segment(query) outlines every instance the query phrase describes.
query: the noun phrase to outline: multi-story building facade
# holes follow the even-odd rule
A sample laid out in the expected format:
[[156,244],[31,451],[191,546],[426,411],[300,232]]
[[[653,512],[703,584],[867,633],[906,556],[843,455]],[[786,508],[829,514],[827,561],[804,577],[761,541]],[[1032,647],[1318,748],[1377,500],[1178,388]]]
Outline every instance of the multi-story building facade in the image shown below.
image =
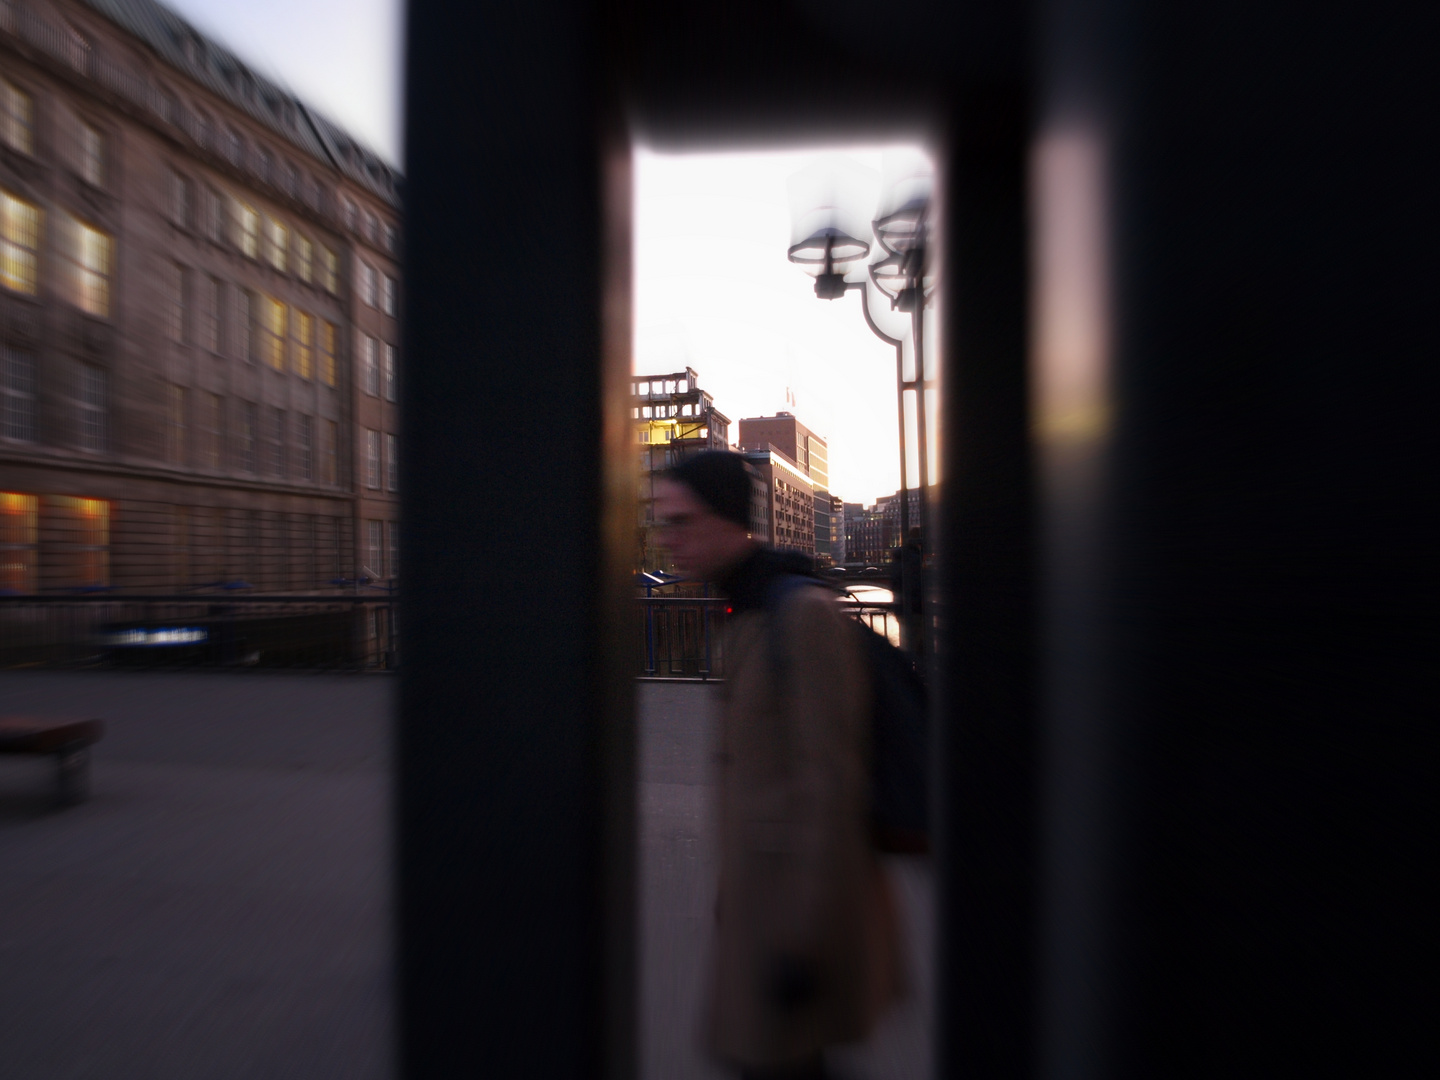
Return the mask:
[[791,413],[782,411],[772,416],[744,418],[739,421],[739,444],[741,451],[763,451],[773,447],[804,473],[812,488],[814,501],[811,526],[814,538],[812,554],[820,567],[834,564],[834,538],[836,522],[832,522],[831,497],[828,487],[828,442],[812,432]]
[[309,591],[359,576],[391,578],[397,571],[400,177],[351,137],[152,0],[3,0],[0,4],[0,589],[12,591],[100,587],[160,590],[241,581],[265,591]]
[[655,542],[653,505],[655,476],[688,456],[706,449],[723,450],[728,448],[729,419],[714,407],[712,395],[698,387],[698,374],[688,367],[684,371],[655,375],[640,375],[632,379],[632,420],[639,452],[640,474],[638,495],[639,507],[637,568],[644,570],[667,570],[671,568],[663,549]]
[[793,459],[773,446],[740,451],[765,486],[767,498],[760,508],[764,512],[759,520],[752,521],[752,529],[757,535],[763,527],[768,527],[768,543],[776,549],[801,552],[813,560],[816,556],[815,537],[815,490],[810,478]]

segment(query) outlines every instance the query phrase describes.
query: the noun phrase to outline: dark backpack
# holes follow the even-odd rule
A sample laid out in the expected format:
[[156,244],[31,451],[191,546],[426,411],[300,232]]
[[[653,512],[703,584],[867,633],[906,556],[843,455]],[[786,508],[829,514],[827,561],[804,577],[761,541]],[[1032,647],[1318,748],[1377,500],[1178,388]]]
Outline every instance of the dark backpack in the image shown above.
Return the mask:
[[[871,748],[872,781],[871,804],[873,846],[884,853],[921,854],[929,852],[928,691],[918,672],[915,659],[857,620],[846,616],[844,621],[855,636],[872,683]],[[781,678],[789,658],[776,616],[786,593],[815,581],[797,575],[787,574],[776,576],[766,598],[766,612],[771,615],[772,654]]]

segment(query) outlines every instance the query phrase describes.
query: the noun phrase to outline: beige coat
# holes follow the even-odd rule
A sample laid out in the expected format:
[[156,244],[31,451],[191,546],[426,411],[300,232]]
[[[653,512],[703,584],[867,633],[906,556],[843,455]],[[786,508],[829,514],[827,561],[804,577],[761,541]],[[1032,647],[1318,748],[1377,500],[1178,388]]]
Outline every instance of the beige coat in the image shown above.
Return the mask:
[[[726,681],[717,755],[720,876],[708,1030],[710,1049],[719,1057],[742,1065],[763,1066],[812,1056],[824,1046],[862,1040],[901,990],[901,962],[895,904],[869,838],[869,687],[867,669],[832,596],[821,587],[791,589],[781,604],[786,684],[778,693],[770,614],[748,610],[731,619],[726,648]],[[768,990],[778,955],[800,956],[815,966],[817,992],[810,1003],[790,1011],[777,1006]]]

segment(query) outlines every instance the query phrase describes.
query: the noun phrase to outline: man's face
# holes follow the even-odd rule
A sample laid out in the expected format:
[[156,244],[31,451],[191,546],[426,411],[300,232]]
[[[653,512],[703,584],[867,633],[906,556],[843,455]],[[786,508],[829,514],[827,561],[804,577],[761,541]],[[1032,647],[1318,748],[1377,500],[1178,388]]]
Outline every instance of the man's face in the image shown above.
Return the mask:
[[681,573],[690,578],[713,581],[748,554],[753,545],[746,529],[716,513],[687,486],[667,479],[659,479],[655,487],[654,510],[660,542],[670,553]]

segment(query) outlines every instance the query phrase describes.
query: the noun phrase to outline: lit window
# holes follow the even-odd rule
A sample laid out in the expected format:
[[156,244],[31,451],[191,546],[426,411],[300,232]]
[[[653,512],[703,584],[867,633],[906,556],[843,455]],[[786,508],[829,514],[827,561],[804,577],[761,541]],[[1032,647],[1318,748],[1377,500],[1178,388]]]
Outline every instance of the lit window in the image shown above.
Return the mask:
[[88,313],[104,317],[109,316],[113,241],[108,235],[74,218],[67,218],[64,224],[64,241],[60,255],[66,266],[72,302]]
[[321,247],[321,283],[328,293],[338,296],[338,259],[335,253],[329,249]]
[[0,347],[0,436],[20,442],[33,442],[36,438],[36,378],[34,357],[27,352],[5,345]]
[[38,585],[38,496],[0,491],[0,593],[33,593]]
[[387,490],[393,492],[398,490],[398,441],[396,436],[392,434],[385,434],[385,440],[386,484]]
[[380,485],[380,432],[367,429],[365,433],[366,463],[366,488],[378,489]]
[[336,387],[338,368],[336,354],[336,345],[338,337],[336,325],[323,320],[320,331],[320,378],[327,386]]
[[383,343],[383,375],[384,395],[387,400],[394,402],[397,398],[397,380],[395,347],[389,343]]
[[292,326],[295,341],[294,366],[295,371],[301,378],[308,379],[313,377],[314,335],[314,316],[296,309],[293,313]]
[[289,243],[289,230],[280,222],[267,218],[265,222],[266,256],[268,262],[278,271],[285,273]]
[[0,190],[0,281],[11,290],[34,295],[37,288],[37,254],[39,237],[40,213],[38,208],[5,192]]
[[258,258],[259,253],[260,215],[256,209],[236,199],[234,203],[234,220],[235,228],[234,243],[248,258]]
[[105,140],[103,134],[97,129],[87,124],[82,123],[79,128],[80,173],[84,180],[91,185],[98,187],[103,185],[105,176]]
[[108,446],[108,374],[105,369],[89,364],[81,363],[78,372],[79,441],[82,449],[93,452],[104,452]]
[[278,371],[283,371],[287,322],[287,312],[286,305],[268,296],[257,295],[258,309],[257,333],[255,344],[258,358]]
[[33,102],[30,96],[12,85],[8,81],[0,80],[0,140],[12,149],[28,155],[33,153]]
[[59,564],[68,570],[69,584],[84,586],[104,586],[109,584],[110,505],[107,501],[63,496],[46,496],[47,514],[53,522],[51,528]]
[[312,282],[313,272],[313,243],[307,238],[297,234],[295,246],[296,272],[300,279],[307,284]]

